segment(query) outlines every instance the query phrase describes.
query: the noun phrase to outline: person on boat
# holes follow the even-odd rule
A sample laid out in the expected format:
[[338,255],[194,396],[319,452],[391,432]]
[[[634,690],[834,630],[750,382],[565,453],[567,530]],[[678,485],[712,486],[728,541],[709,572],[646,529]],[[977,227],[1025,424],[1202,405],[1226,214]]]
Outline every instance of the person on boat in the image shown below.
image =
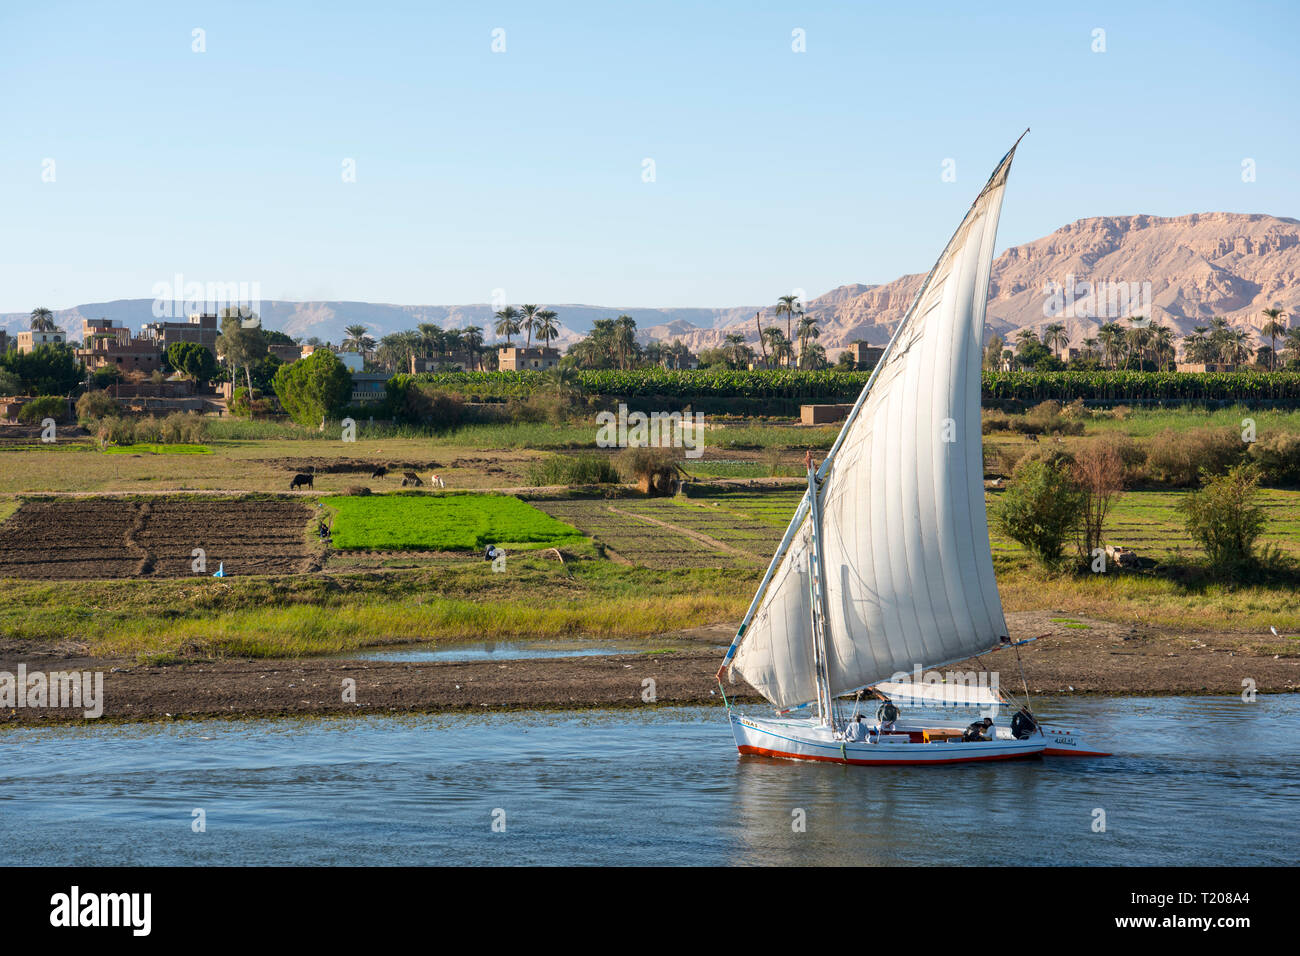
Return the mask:
[[962,738],[964,742],[990,741],[995,739],[995,734],[992,718],[986,717],[981,720],[973,722],[964,733]]
[[877,717],[879,721],[879,732],[889,733],[896,731],[896,723],[899,717],[899,712],[897,707],[892,701],[886,700],[879,707],[877,713]]
[[869,733],[867,725],[863,721],[863,716],[860,714],[848,722],[843,732],[844,740],[848,742],[864,742],[868,740]]
[[1027,706],[1022,706],[1018,712],[1011,718],[1011,730],[1014,737],[1019,740],[1027,739],[1037,731],[1038,727],[1036,720]]

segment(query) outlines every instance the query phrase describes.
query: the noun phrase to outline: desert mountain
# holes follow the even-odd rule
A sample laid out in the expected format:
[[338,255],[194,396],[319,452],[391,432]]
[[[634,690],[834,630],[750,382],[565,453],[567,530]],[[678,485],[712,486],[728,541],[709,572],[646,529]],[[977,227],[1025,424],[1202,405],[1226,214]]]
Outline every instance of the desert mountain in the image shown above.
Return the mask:
[[[993,264],[986,329],[1007,336],[1025,327],[1038,329],[1062,321],[1076,346],[1106,322],[1140,314],[1176,329],[1176,339],[1220,315],[1234,325],[1256,329],[1266,321],[1260,310],[1279,306],[1290,315],[1300,309],[1300,220],[1256,214],[1207,213],[1165,218],[1144,215],[1082,219],[1040,239],[1007,249]],[[847,285],[812,300],[805,306],[822,328],[819,341],[831,354],[857,340],[883,345],[914,298],[924,274],[912,274],[883,285]],[[741,333],[749,343],[757,340],[753,310],[740,323],[681,337],[693,349],[718,346],[729,332]],[[767,309],[763,324],[777,321]]]

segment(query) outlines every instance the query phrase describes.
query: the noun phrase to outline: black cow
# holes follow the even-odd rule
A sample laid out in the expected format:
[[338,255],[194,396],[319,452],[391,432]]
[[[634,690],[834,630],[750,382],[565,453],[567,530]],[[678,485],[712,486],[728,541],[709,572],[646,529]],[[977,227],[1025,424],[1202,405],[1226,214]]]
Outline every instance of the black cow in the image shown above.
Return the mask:
[[373,479],[381,479],[385,477],[387,473],[387,468],[384,466],[377,466],[372,472],[370,477]]
[[294,490],[301,486],[305,486],[314,490],[313,477],[311,474],[300,473],[295,475],[291,482],[290,490]]

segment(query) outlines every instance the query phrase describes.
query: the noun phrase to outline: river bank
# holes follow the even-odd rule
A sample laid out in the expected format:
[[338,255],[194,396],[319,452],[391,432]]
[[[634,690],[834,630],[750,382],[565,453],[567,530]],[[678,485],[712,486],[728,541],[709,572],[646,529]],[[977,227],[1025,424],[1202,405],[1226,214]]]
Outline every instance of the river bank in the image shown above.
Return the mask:
[[[162,665],[141,664],[137,658],[95,658],[70,647],[36,647],[26,642],[0,642],[0,672],[35,671],[98,671],[104,674],[102,722],[295,716],[614,708],[722,704],[714,676],[729,627],[717,626],[669,635],[678,650],[592,656],[461,662],[429,662],[320,658],[190,660]],[[1012,633],[1017,639],[1047,635],[1019,649],[1025,677],[1032,695],[1239,695],[1249,685],[1262,694],[1300,691],[1300,657],[1272,652],[1274,647],[1237,634],[1161,634],[1104,622],[1051,618],[1045,613],[1011,615]],[[998,673],[1002,687],[1018,696],[1023,688],[1014,651],[1002,650],[944,671],[989,669]],[[80,709],[6,708],[0,712],[0,725],[40,725],[85,721]],[[760,700],[746,684],[727,684],[728,697],[746,703]]]

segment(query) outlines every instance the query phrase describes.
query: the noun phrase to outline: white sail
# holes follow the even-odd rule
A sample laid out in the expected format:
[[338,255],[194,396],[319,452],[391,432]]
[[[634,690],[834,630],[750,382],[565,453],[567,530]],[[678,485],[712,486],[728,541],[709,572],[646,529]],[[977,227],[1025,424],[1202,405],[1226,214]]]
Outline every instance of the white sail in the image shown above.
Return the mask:
[[[995,646],[1007,630],[992,566],[984,501],[980,411],[982,335],[996,230],[1013,149],[999,165],[922,286],[837,442],[821,483],[821,539],[826,579],[829,683],[833,694],[847,693],[906,671],[960,660]],[[808,520],[806,516],[734,650],[731,666],[778,708],[797,706],[815,699],[808,570]]]

